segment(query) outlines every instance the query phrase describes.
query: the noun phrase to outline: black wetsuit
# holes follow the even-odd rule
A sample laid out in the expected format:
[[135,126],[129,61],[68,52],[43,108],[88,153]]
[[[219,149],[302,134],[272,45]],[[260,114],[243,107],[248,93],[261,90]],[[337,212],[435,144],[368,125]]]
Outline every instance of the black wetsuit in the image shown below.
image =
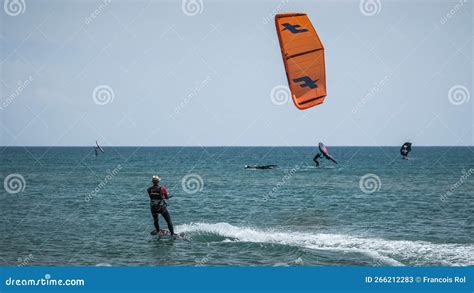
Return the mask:
[[321,154],[319,153],[317,154],[316,154],[314,158],[313,159],[313,160],[318,168],[319,164],[320,166],[319,159],[320,157],[321,159]]
[[408,151],[407,147],[404,146],[401,151],[401,155],[405,157],[408,155]]
[[272,165],[256,166],[251,166],[245,165],[244,168],[247,169],[256,169],[261,170],[272,169],[278,166],[276,165]]
[[153,221],[156,231],[159,232],[160,230],[158,217],[160,213],[167,223],[170,233],[174,236],[174,231],[173,226],[169,212],[167,210],[167,204],[165,200],[166,198],[162,188],[159,184],[155,184],[148,188],[147,191],[150,197],[150,204],[151,212],[153,217]]

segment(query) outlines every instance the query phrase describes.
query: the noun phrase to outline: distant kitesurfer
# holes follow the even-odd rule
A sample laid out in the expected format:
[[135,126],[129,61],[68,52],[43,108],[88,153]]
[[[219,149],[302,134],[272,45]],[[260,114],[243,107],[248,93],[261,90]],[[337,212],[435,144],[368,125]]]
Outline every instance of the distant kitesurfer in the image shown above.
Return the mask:
[[409,142],[405,142],[402,146],[400,150],[400,153],[402,157],[402,159],[408,159],[408,155],[411,150],[411,145],[413,144]]
[[321,142],[318,144],[319,152],[314,156],[313,160],[318,168],[319,164],[320,166],[319,159],[323,157],[337,164],[337,161],[330,155],[326,146]]
[[247,169],[272,169],[276,167],[278,166],[276,165],[269,165],[257,166],[253,166],[245,165],[244,168]]
[[153,219],[155,230],[151,232],[152,235],[156,235],[160,233],[159,221],[158,217],[160,213],[167,223],[169,231],[172,236],[176,235],[174,232],[173,226],[170,215],[167,209],[167,201],[170,197],[165,187],[159,184],[160,180],[160,176],[153,176],[152,181],[153,185],[146,190],[150,198],[150,206]]
[[95,156],[98,156],[99,150],[101,153],[105,153],[105,152],[102,147],[98,144],[97,139],[96,142],[96,146],[94,148],[95,152]]

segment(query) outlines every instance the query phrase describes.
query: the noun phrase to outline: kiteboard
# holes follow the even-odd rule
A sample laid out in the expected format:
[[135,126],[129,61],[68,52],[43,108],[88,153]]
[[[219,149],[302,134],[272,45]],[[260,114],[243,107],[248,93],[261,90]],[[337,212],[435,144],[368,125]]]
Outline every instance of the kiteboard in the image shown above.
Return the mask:
[[158,236],[158,238],[171,239],[175,239],[182,238],[186,235],[183,233],[184,232],[173,235],[172,236],[170,231],[166,229],[162,229],[158,231],[160,232],[156,232],[156,230],[153,231],[149,234]]

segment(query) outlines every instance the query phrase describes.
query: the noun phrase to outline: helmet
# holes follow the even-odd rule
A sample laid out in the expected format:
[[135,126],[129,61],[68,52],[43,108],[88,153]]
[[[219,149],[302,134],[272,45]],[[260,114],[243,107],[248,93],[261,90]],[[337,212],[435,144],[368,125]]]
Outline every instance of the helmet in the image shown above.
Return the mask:
[[158,183],[161,179],[158,175],[154,175],[153,177],[152,175],[152,182],[154,183]]

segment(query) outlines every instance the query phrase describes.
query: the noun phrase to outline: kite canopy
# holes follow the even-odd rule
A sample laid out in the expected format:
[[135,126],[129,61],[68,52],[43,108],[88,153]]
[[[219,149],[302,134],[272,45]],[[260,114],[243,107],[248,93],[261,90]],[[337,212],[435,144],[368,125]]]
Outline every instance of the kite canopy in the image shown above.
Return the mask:
[[275,22],[284,64],[289,85],[293,100],[296,106],[302,110],[321,104],[326,96],[326,80],[324,56],[324,48],[318,36],[307,15],[303,13],[285,13],[275,15]]
[[321,142],[319,142],[318,146],[320,151],[325,158],[332,161],[333,162],[337,164],[337,161],[330,155],[328,150],[326,146]]

